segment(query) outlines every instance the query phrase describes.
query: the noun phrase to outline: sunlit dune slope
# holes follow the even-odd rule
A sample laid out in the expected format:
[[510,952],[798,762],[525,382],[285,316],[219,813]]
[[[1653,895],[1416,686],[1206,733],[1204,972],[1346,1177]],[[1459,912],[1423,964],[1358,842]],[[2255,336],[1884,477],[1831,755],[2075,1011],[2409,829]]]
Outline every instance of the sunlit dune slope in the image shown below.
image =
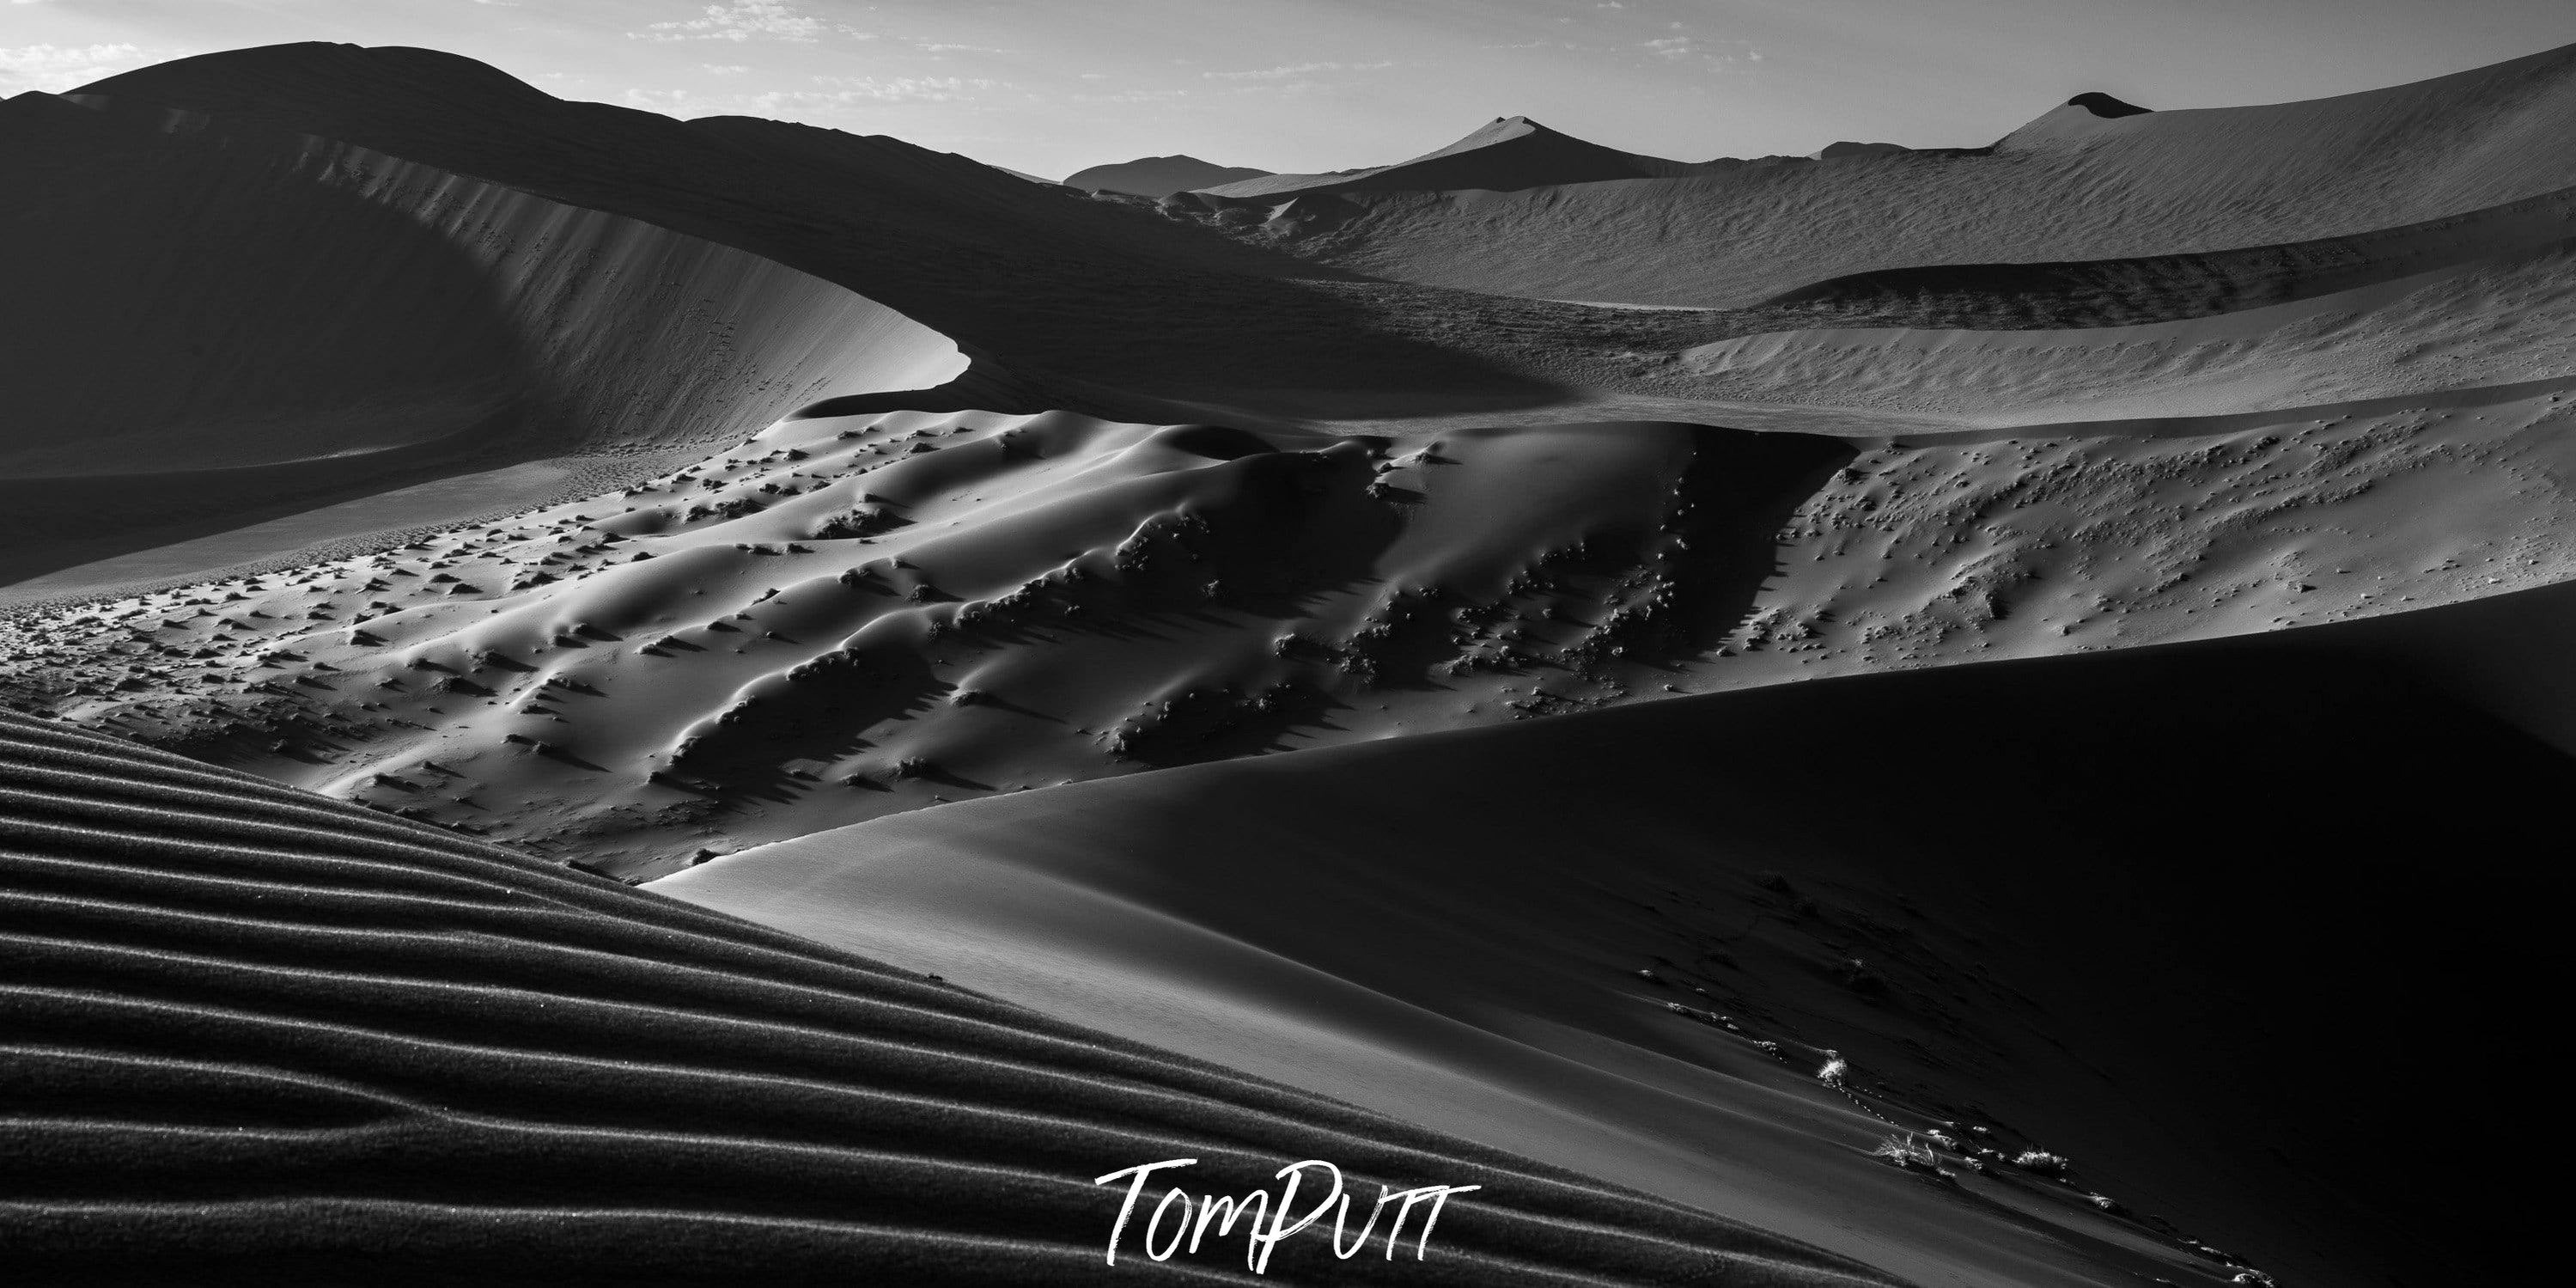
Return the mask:
[[581,854],[621,875],[656,875],[697,857],[947,801],[1225,757],[1498,723],[1789,680],[2257,633],[2394,614],[2558,582],[2570,563],[2566,396],[2542,386],[2471,399],[2103,427],[2055,437],[2017,430],[1875,442],[1648,422],[1464,430],[1414,442],[973,412],[821,414],[785,420],[722,454],[613,492],[454,528],[390,550],[20,615],[0,627],[12,700],[298,784],[479,833]]

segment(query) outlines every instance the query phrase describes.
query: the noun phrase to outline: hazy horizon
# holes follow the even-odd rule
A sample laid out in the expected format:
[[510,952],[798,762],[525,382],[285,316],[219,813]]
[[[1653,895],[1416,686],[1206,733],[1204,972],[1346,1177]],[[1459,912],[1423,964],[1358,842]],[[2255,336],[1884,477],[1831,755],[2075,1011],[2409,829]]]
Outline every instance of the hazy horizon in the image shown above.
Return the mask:
[[2075,93],[2095,89],[2160,110],[2315,98],[2413,81],[2576,43],[2576,8],[2542,0],[2502,0],[2468,9],[2379,0],[2327,7],[2305,0],[2222,5],[2196,0],[1932,0],[1887,13],[1861,0],[1502,0],[1392,0],[1239,0],[1219,8],[1176,0],[1051,5],[1019,0],[720,0],[65,0],[6,0],[0,91],[64,90],[149,63],[229,48],[303,40],[432,46],[487,61],[556,95],[689,116],[747,113],[899,138],[1054,179],[1092,165],[1181,152],[1223,165],[1301,172],[1388,163],[1440,145],[1497,116],[1523,115],[1608,146],[1680,159],[1807,153],[1842,139],[1926,146],[1982,145]]

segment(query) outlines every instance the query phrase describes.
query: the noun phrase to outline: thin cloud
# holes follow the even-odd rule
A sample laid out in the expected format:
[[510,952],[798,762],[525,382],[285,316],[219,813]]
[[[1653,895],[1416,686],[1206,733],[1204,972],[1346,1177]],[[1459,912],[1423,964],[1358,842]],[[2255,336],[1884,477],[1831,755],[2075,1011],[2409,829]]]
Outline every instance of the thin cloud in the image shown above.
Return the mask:
[[743,115],[775,118],[830,117],[854,108],[892,104],[937,103],[969,103],[987,92],[1012,88],[1005,82],[981,78],[939,77],[814,77],[815,90],[773,90],[756,93],[703,94],[687,90],[627,89],[620,100],[627,106],[683,118],[718,115]]
[[829,97],[848,103],[864,101],[893,102],[947,102],[970,98],[979,92],[1007,87],[1003,82],[982,78],[938,77],[814,77],[817,83],[836,87]]
[[800,43],[815,43],[827,26],[823,20],[801,14],[783,0],[735,0],[730,4],[705,6],[702,18],[652,23],[643,31],[627,33],[632,38],[661,42],[696,40],[726,40],[740,42],[761,38]]
[[130,43],[94,44],[83,46],[60,46],[48,43],[0,49],[0,93],[12,94],[29,91],[62,92],[108,76],[179,56],[179,50],[149,49]]
[[1201,73],[1204,78],[1224,80],[1271,80],[1305,76],[1321,72],[1363,71],[1390,68],[1397,64],[1390,62],[1352,64],[1337,62],[1314,62],[1252,70]]

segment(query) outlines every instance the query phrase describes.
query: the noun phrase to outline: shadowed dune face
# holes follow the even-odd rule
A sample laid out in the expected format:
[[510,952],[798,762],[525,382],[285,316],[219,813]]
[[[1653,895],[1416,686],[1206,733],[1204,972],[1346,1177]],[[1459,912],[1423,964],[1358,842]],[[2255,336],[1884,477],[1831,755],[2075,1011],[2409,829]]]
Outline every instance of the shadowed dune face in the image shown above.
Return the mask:
[[[2512,1280],[2544,1200],[2462,1181],[2527,1110],[2495,1075],[2542,1057],[2525,986],[2565,978],[2566,953],[2544,926],[2567,893],[2564,873],[2534,859],[2576,763],[2443,695],[2494,602],[2430,612],[2401,664],[2374,622],[2247,641],[1785,686],[1488,730],[1197,767],[907,815],[724,858],[654,888],[858,950],[898,956],[1063,1015],[1310,1086],[1813,1239],[1901,1274],[1983,1283],[2193,1281],[2233,1261],[2313,1284]],[[1860,1153],[1890,1130],[1940,1134],[1959,1188],[1928,1187]],[[2002,1161],[2034,1148],[2076,1159],[2064,1178]],[[1810,1225],[1821,1192],[1859,1199],[1831,1231]],[[1848,1095],[1807,1076],[1838,1053]]]
[[[263,1275],[740,1282],[740,1276],[903,1273],[910,1282],[1668,1283],[1750,1273],[1766,1282],[1824,1286],[1896,1282],[1787,1240],[1215,1067],[1111,1039],[925,978],[440,832],[99,737],[0,715],[0,1005],[4,1008],[0,1242],[14,1274],[130,1283],[205,1272]],[[1242,1235],[1174,1261],[1103,1257],[1121,1194],[1092,1177],[1169,1158],[1196,1158],[1191,1192],[1250,1192],[1299,1159],[1334,1159],[1359,1180],[1484,1186],[1447,1204],[1428,1258],[1332,1257],[1318,1236],[1279,1244],[1266,1279],[1244,1273]]]
[[0,242],[14,312],[43,323],[14,330],[0,363],[14,405],[0,468],[14,478],[236,468],[378,453],[468,431],[495,416],[511,419],[532,375],[500,295],[471,252],[413,216],[330,181],[331,161],[282,139],[244,155],[178,120],[146,120],[32,95],[6,104],[9,237]]
[[331,141],[235,129],[160,108],[30,95],[8,104],[11,236],[0,249],[17,311],[45,320],[0,357],[0,377],[18,396],[0,458],[8,551],[0,575],[15,578],[280,511],[531,460],[735,440],[798,404],[826,394],[935,386],[964,368],[948,340],[850,292],[741,252]]
[[1182,154],[1091,167],[1068,176],[1063,182],[1069,187],[1090,191],[1104,190],[1158,198],[1174,193],[1265,176],[1268,172],[1250,168],[1221,166]]
[[1047,391],[1036,405],[1135,417],[1192,414],[1169,405],[1223,399],[1253,418],[1263,390],[1304,390],[1347,403],[1389,404],[1428,389],[1516,408],[1548,404],[1559,395],[1553,384],[1383,317],[1384,310],[1308,281],[1351,277],[1153,214],[1149,204],[1094,201],[1073,189],[1038,187],[967,159],[881,138],[734,116],[682,123],[649,112],[557,100],[490,67],[438,51],[309,44],[234,51],[173,62],[100,81],[91,91],[341,140],[746,250],[878,300],[971,347]]

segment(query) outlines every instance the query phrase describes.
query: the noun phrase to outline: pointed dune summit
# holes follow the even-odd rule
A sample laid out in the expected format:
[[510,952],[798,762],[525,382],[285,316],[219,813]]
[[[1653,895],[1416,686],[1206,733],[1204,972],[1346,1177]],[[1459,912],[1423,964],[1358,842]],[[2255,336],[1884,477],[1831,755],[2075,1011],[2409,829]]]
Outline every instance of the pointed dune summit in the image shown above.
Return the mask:
[[1174,193],[1269,177],[1273,172],[1247,167],[1222,166],[1187,155],[1171,155],[1091,167],[1068,176],[1063,182],[1068,186],[1093,191],[1112,191],[1157,198]]
[[1685,163],[1618,151],[1568,136],[1522,116],[1500,117],[1450,145],[1394,165],[1334,174],[1278,175],[1204,189],[1214,195],[1241,198],[1283,198],[1309,194],[1374,191],[1519,190],[1555,185],[1635,178],[1674,177],[1694,172],[1698,168]]

